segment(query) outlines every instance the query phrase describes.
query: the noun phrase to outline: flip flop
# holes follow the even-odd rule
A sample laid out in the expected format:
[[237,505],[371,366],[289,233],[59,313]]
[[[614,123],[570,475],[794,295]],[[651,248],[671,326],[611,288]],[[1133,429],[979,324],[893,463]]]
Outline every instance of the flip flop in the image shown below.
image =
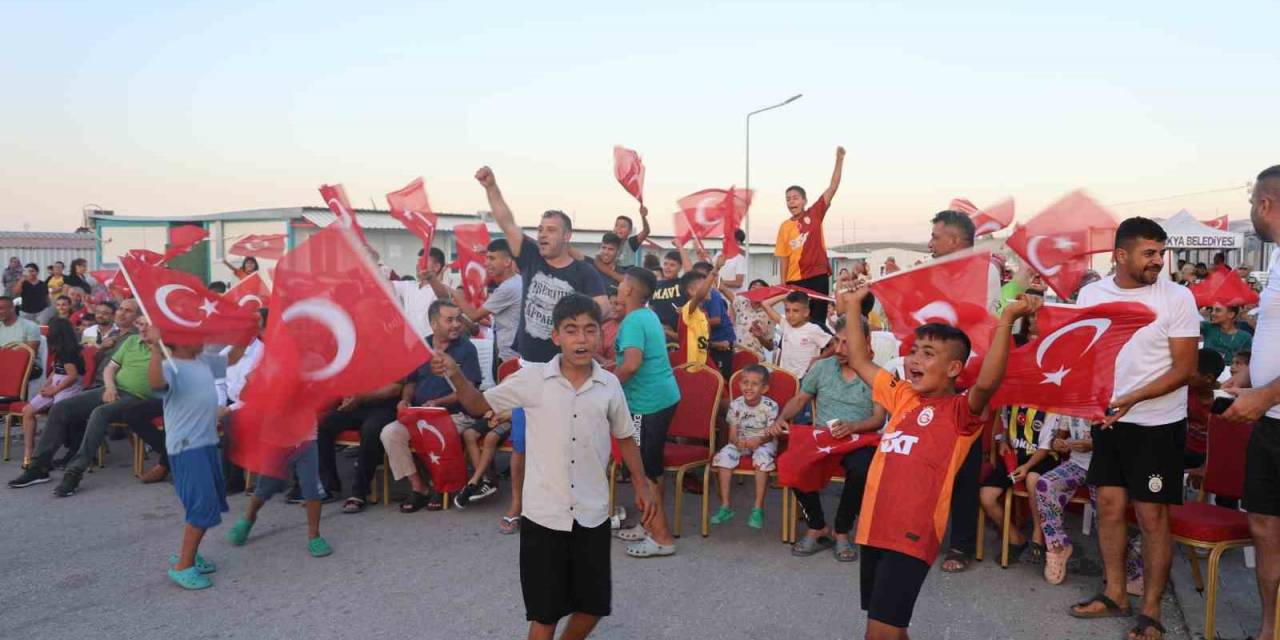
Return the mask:
[[1128,637],[1133,640],[1150,640],[1150,636],[1148,632],[1153,629],[1159,633],[1153,640],[1161,640],[1164,636],[1166,632],[1165,628],[1157,621],[1144,614],[1139,614],[1136,618],[1136,624],[1134,628],[1130,630]]
[[675,554],[676,548],[674,544],[670,545],[661,545],[657,543],[650,537],[646,536],[643,540],[635,544],[629,545],[626,549],[627,555],[637,558],[644,558],[670,556]]
[[358,513],[364,510],[366,505],[363,499],[355,497],[351,497],[345,501],[341,509],[343,513],[350,514]]
[[843,540],[837,539],[834,548],[834,554],[837,561],[845,563],[854,562],[858,560],[858,550],[856,545],[847,539]]
[[619,539],[630,542],[638,542],[647,539],[648,535],[642,526],[637,525],[633,527],[617,530],[614,535]]
[[[943,562],[940,567],[941,571],[948,573],[960,573],[966,571],[970,566],[972,560],[969,554],[960,551],[950,550],[946,555]],[[960,567],[953,569],[947,569],[947,563],[957,563]]]
[[835,540],[824,535],[816,537],[805,535],[792,546],[791,551],[791,555],[799,557],[808,557],[825,550],[831,548],[835,545]]
[[520,517],[502,516],[498,528],[500,533],[506,535],[510,535],[518,533],[520,529]]
[[[201,574],[207,574],[216,572],[217,568],[215,564],[204,559],[201,555],[197,553],[193,567]],[[169,557],[170,568],[177,563],[179,559],[178,554],[174,554]]]
[[[1131,615],[1129,607],[1122,607],[1102,593],[1097,593],[1089,599],[1075,604],[1068,612],[1072,617],[1080,619],[1091,619],[1115,617],[1127,617]],[[1101,611],[1080,611],[1081,608],[1087,607],[1096,603],[1102,603],[1105,608]]]

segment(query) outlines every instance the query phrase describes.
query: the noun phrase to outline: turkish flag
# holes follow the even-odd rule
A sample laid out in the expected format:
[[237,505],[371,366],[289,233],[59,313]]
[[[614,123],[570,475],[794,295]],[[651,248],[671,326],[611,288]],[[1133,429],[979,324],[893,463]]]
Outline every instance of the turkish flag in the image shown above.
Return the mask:
[[778,285],[762,287],[751,289],[738,295],[741,297],[753,302],[762,303],[767,300],[782,295],[786,295],[791,289],[786,286]]
[[738,254],[737,245],[732,236],[743,220],[750,205],[752,191],[731,189],[706,189],[684,197],[678,201],[680,212],[675,215],[676,245],[682,247],[691,237],[700,243],[702,239],[718,236],[724,238],[725,256],[730,257]]
[[255,271],[238,282],[223,294],[223,299],[237,306],[255,311],[265,306],[266,301],[270,299],[270,290],[262,279],[260,271]]
[[1085,272],[1090,266],[1090,254],[1112,250],[1117,223],[1111,214],[1082,191],[1075,191],[1056,202],[1023,225],[1018,225],[1006,244],[1037,272],[1062,299],[1069,299],[1074,295]]
[[168,246],[161,260],[166,262],[174,257],[188,252],[194,245],[208,237],[208,232],[201,226],[188,224],[171,227],[169,231],[169,239]]
[[1134,302],[1113,302],[1087,307],[1046,305],[1037,312],[1036,321],[1039,338],[1011,352],[1002,384],[991,401],[992,406],[1032,406],[1046,411],[1098,421],[1103,419],[1113,392],[1115,363],[1119,353],[1135,332],[1154,321],[1156,315],[1145,305]]
[[250,375],[240,397],[242,407],[231,414],[230,457],[239,467],[272,477],[284,477],[286,463],[297,446],[315,435],[318,410],[330,400],[310,396],[301,376],[300,352],[297,343],[284,323],[272,321],[264,336],[264,355]]
[[286,253],[286,236],[282,234],[249,234],[241,238],[226,250],[228,254],[242,256],[278,260]]
[[455,425],[446,409],[435,407],[412,407],[399,410],[397,419],[409,432],[412,449],[428,468],[434,489],[440,492],[455,493],[464,488],[468,480],[464,450]]
[[1215,269],[1210,271],[1207,277],[1199,283],[1193,285],[1189,288],[1195,297],[1197,307],[1204,307],[1220,304],[1224,306],[1238,306],[1252,304],[1258,304],[1260,300],[1260,295],[1242,279],[1235,271],[1227,269]]
[[462,290],[468,302],[474,306],[480,306],[485,299],[488,274],[485,266],[487,261],[487,249],[490,239],[487,227],[482,223],[456,225],[453,230],[457,246],[458,256],[451,266],[459,270],[462,276]]
[[956,198],[951,201],[950,208],[964,213],[970,217],[976,228],[975,235],[980,236],[994,233],[1007,227],[1012,223],[1014,216],[1014,202],[1012,198],[1008,198],[984,210],[978,208],[966,199]]
[[643,191],[645,172],[644,166],[637,152],[615,144],[613,151],[614,157],[614,173],[616,178],[625,190],[643,204]]
[[121,260],[122,272],[143,309],[147,311],[147,319],[161,331],[164,342],[183,345],[220,344],[247,345],[257,333],[258,318],[256,313],[233,304],[206,288],[198,278],[188,273],[151,265],[129,256],[123,256]]
[[880,435],[876,433],[854,434],[845,438],[833,438],[829,429],[806,426],[791,425],[786,449],[778,456],[777,467],[779,484],[803,492],[821,491],[841,468],[841,462],[845,455],[863,447],[876,446],[880,440]]
[[346,228],[354,230],[355,234],[358,238],[360,243],[367,246],[368,243],[362,229],[359,225],[353,208],[350,204],[342,184],[335,185],[322,185],[319,190],[326,204],[337,219],[338,223]]
[[391,216],[399,221],[409,230],[422,241],[424,249],[429,250],[439,221],[430,208],[422,177],[418,177],[402,189],[386,194]]
[[1210,220],[1202,221],[1202,223],[1211,228],[1223,231],[1229,231],[1229,218],[1226,214]]

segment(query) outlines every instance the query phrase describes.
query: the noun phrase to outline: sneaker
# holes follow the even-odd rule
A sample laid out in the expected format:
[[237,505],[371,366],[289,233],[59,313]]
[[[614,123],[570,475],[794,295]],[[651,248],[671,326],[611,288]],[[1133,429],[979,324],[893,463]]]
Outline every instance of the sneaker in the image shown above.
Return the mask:
[[75,494],[82,477],[80,473],[72,471],[68,471],[62,476],[62,480],[54,490],[54,495],[58,497],[68,497]]
[[764,513],[762,508],[753,508],[749,516],[747,523],[749,527],[759,530],[763,528],[764,520]]
[[471,499],[473,501],[480,500],[497,493],[498,487],[496,483],[486,478],[480,484]]
[[469,483],[455,495],[453,501],[456,508],[465,509],[469,504],[472,497],[478,490],[478,486],[474,484]]
[[727,506],[722,506],[711,516],[710,521],[712,525],[719,525],[724,523],[731,519],[737,514]]
[[8,483],[8,486],[12,488],[25,488],[36,484],[45,483],[50,481],[48,471],[33,465],[25,470],[16,478]]

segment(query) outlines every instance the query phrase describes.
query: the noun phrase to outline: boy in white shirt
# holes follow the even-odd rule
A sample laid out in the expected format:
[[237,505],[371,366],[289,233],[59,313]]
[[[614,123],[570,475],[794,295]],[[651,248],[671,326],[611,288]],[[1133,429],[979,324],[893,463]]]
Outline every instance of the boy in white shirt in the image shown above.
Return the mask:
[[[825,351],[833,337],[817,324],[810,321],[809,297],[804,292],[792,291],[783,298],[777,297],[766,301],[763,306],[772,321],[776,323],[781,330],[782,336],[777,365],[802,379],[811,365],[819,359],[828,355]],[[784,300],[785,323],[773,307],[780,299]]]

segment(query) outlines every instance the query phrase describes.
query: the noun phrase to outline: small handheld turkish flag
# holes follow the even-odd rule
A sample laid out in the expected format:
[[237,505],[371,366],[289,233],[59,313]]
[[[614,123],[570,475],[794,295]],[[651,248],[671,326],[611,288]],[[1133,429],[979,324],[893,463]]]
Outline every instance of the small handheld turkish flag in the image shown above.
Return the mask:
[[428,468],[434,488],[439,492],[456,493],[465,487],[467,481],[466,464],[463,448],[454,423],[445,409],[436,407],[410,407],[399,411],[397,420],[408,429],[413,450]]
[[160,330],[166,343],[186,345],[198,345],[207,343],[244,345],[249,343],[257,333],[258,317],[253,311],[236,306],[206,288],[200,280],[191,274],[151,265],[127,255],[120,258],[121,271],[140,304],[147,313],[148,320]]
[[166,262],[174,257],[188,252],[194,245],[208,237],[208,231],[197,225],[185,224],[170,228],[168,248],[162,258],[162,262]]
[[367,240],[358,222],[353,208],[350,204],[344,188],[340,183],[335,185],[322,185],[319,190],[326,204],[337,219],[339,224],[353,231],[361,244],[367,246]]
[[1090,265],[1090,254],[1112,250],[1117,223],[1112,215],[1082,191],[1075,191],[1062,198],[1033,218],[1025,225],[1018,225],[1006,244],[1032,267],[1062,299],[1069,299],[1075,295],[1082,277]]
[[1237,273],[1228,269],[1213,269],[1203,281],[1189,287],[1195,298],[1197,307],[1204,307],[1220,304],[1226,306],[1239,306],[1259,303],[1261,297]]
[[425,190],[423,180],[420,176],[402,189],[386,194],[391,216],[399,221],[409,230],[422,241],[424,249],[429,251],[438,222],[437,216],[431,210]]
[[614,160],[614,169],[615,177],[625,190],[643,204],[643,191],[645,172],[644,166],[637,152],[617,145],[613,148]]
[[991,401],[992,406],[1031,406],[1055,413],[1095,420],[1103,420],[1114,389],[1114,366],[1119,353],[1135,332],[1155,320],[1155,314],[1144,304],[1133,302],[1112,302],[1088,307],[1045,305],[1036,314],[1037,329],[1040,337],[1010,353],[1003,382]]
[[675,216],[676,246],[682,246],[692,238],[700,245],[703,239],[719,236],[725,239],[725,256],[732,257],[738,253],[736,241],[732,236],[744,218],[750,205],[752,191],[730,188],[729,190],[719,189],[706,189],[681,198],[678,202],[680,210]]
[[243,237],[226,250],[228,254],[242,256],[278,260],[283,256],[286,250],[286,236],[282,234],[250,234]]
[[979,209],[967,199],[958,198],[952,200],[950,204],[951,209],[964,213],[970,217],[975,225],[975,235],[980,236],[994,233],[1009,226],[1012,222],[1014,217],[1014,202],[1012,198],[1008,198],[984,210]]
[[469,303],[475,306],[481,305],[486,297],[486,284],[488,277],[486,267],[487,247],[490,239],[487,227],[482,223],[456,225],[453,230],[457,245],[458,255],[452,266],[458,269],[462,276],[462,286],[463,292]]
[[786,450],[778,457],[777,464],[779,484],[803,492],[819,491],[826,486],[841,467],[841,462],[845,455],[860,448],[877,445],[880,439],[879,434],[871,433],[854,434],[845,438],[835,438],[827,428],[791,425]]
[[241,280],[223,294],[223,299],[238,307],[242,307],[251,310],[257,310],[263,307],[270,298],[270,291],[261,277],[261,271],[255,271]]

